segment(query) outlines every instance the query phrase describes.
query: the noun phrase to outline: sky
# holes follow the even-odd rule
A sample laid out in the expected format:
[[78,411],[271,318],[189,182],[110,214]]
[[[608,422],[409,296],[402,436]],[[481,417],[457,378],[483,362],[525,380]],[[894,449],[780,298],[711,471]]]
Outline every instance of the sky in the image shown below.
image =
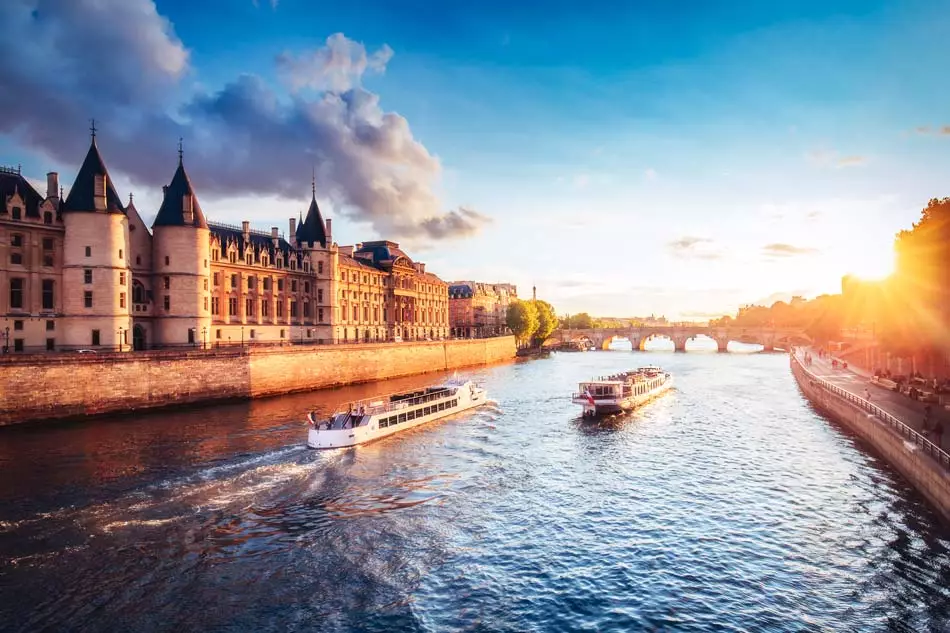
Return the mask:
[[534,287],[561,315],[584,311],[601,316],[663,315],[680,321],[733,313],[740,305],[839,291],[842,275],[881,276],[890,268],[894,233],[914,223],[928,199],[950,194],[950,84],[942,80],[950,55],[943,42],[950,20],[946,2],[852,0],[627,2],[432,2],[417,0],[316,3],[303,0],[8,0],[0,4],[0,20],[15,37],[0,38],[0,164],[20,166],[45,194],[45,172],[57,170],[67,190],[89,145],[89,119],[96,118],[98,145],[120,193],[134,192],[136,208],[150,224],[176,167],[178,140],[203,209],[211,221],[286,229],[289,219],[306,210],[315,176],[318,200],[340,245],[381,238],[396,240],[443,279],[516,283],[523,297]]

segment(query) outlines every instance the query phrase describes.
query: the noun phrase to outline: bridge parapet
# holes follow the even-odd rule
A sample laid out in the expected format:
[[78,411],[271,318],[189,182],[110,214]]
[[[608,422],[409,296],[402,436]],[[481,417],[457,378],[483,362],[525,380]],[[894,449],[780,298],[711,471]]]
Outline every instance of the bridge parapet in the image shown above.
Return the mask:
[[685,346],[687,341],[698,336],[706,336],[716,341],[718,350],[725,353],[729,341],[757,344],[763,345],[765,351],[771,351],[777,347],[787,348],[791,345],[811,343],[811,339],[801,328],[782,328],[712,327],[701,325],[688,326],[682,325],[671,325],[667,326],[640,326],[623,328],[557,329],[551,336],[563,342],[577,341],[586,338],[598,349],[607,349],[614,338],[625,338],[629,340],[636,351],[642,349],[645,342],[652,338],[660,336],[672,339],[676,351],[685,351]]

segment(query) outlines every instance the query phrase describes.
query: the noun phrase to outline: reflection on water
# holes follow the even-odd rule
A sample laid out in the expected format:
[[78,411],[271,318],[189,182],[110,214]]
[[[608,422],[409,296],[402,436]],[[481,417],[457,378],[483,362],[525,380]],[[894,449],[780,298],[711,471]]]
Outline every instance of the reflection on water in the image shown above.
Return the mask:
[[[432,630],[769,630],[940,630],[950,622],[950,561],[947,536],[923,502],[879,460],[863,452],[847,434],[816,415],[798,393],[782,355],[602,353],[554,355],[551,359],[477,370],[495,404],[356,449],[322,452],[305,450],[303,413],[313,407],[325,413],[340,402],[430,384],[440,375],[268,400],[65,424],[0,430],[0,619],[13,631],[56,630]],[[676,389],[633,414],[584,423],[568,397],[581,379],[648,363],[660,364],[675,373]]]

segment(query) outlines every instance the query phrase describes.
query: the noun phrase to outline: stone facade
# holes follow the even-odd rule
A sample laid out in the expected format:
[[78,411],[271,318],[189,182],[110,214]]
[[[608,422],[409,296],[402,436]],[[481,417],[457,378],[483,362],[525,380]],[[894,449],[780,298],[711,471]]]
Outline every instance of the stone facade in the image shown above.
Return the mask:
[[55,172],[48,175],[45,198],[17,170],[0,169],[0,342],[7,352],[25,352],[112,349],[122,351],[178,346],[212,347],[221,345],[389,341],[441,339],[449,336],[448,285],[404,253],[396,242],[378,241],[342,247],[332,242],[331,221],[322,217],[313,193],[306,219],[291,219],[289,240],[274,227],[269,232],[206,221],[181,159],[150,230],[131,200],[121,204],[94,139],[67,197],[63,198]]
[[507,309],[511,302],[517,299],[517,290],[514,285],[506,283],[487,283],[471,281],[456,281],[449,284],[449,323],[453,337],[467,338],[491,336],[507,333]]
[[0,426],[33,420],[127,411],[232,398],[255,398],[494,363],[513,359],[516,351],[513,336],[478,340],[421,342],[411,345],[376,343],[355,345],[274,347],[224,347],[212,350],[188,349],[159,350],[140,353],[64,354],[44,357],[12,354],[0,357],[0,416]]

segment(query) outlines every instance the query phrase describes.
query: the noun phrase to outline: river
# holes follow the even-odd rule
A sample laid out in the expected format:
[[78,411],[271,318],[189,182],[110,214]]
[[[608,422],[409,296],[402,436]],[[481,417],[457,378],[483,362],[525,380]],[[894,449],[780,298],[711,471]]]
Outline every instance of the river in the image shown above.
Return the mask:
[[[324,453],[304,449],[303,413],[313,407],[325,412],[343,401],[432,383],[438,375],[227,405],[0,429],[0,629],[8,631],[842,631],[950,631],[950,535],[922,500],[900,477],[843,430],[816,413],[798,392],[784,355],[611,352],[571,354],[474,370],[495,404],[364,447]],[[568,396],[579,380],[651,362],[674,372],[676,389],[631,415],[593,423],[581,421]]]

